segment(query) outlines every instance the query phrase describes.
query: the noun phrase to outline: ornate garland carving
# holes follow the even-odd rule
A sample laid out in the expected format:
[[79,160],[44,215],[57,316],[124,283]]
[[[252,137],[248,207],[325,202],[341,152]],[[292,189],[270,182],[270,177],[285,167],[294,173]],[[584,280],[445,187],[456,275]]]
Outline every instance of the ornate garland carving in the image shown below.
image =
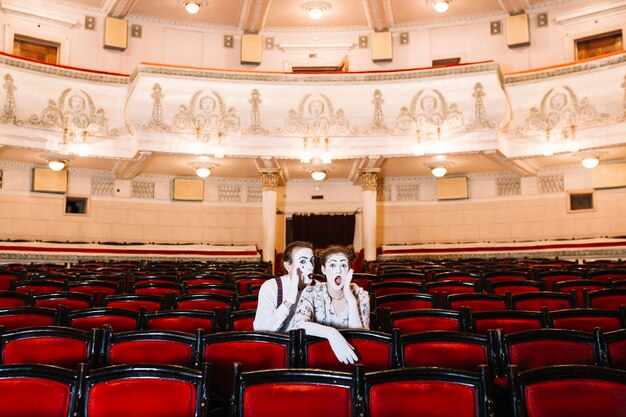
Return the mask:
[[435,138],[444,130],[454,131],[464,127],[463,118],[455,103],[449,104],[443,94],[437,89],[430,90],[421,90],[415,94],[409,106],[402,106],[400,113],[396,120],[396,125],[401,132],[417,131],[417,134],[426,139]]
[[89,94],[83,90],[75,91],[71,88],[65,88],[61,93],[56,101],[49,99],[48,104],[41,112],[40,115],[32,114],[28,120],[28,124],[51,129],[56,129],[64,131],[80,131],[83,135],[94,136],[120,136],[117,129],[108,127],[109,121],[103,108],[97,108],[93,100]]
[[309,137],[348,136],[356,134],[356,130],[350,127],[342,109],[335,110],[334,106],[330,99],[324,94],[307,94],[301,99],[297,109],[290,109],[287,117],[284,122],[282,127],[277,129],[275,133],[282,134],[286,134]]
[[526,118],[524,126],[519,129],[522,134],[529,136],[542,135],[554,129],[559,129],[565,132],[571,131],[577,128],[593,126],[605,121],[609,118],[608,114],[598,112],[590,102],[588,98],[579,98],[571,87],[564,85],[558,88],[551,88],[544,95],[539,106],[530,108],[530,115]]

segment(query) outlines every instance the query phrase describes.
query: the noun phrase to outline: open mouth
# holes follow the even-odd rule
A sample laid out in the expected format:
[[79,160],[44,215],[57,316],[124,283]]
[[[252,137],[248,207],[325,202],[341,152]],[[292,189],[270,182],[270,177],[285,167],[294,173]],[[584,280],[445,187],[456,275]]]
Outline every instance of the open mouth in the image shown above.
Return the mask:
[[312,273],[308,274],[308,278],[311,282],[313,280],[314,276],[314,275],[315,274]]
[[336,284],[336,285],[340,285],[342,281],[342,277],[338,275],[339,276],[336,276],[334,280]]

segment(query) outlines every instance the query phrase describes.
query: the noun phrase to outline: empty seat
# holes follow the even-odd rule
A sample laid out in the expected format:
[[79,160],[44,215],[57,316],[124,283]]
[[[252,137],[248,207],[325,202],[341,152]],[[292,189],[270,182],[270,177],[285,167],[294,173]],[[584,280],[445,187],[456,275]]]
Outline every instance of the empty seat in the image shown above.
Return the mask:
[[575,292],[577,301],[577,306],[582,307],[586,306],[585,295],[585,290],[586,292],[609,288],[611,287],[611,281],[594,281],[587,279],[584,280],[578,280],[555,282],[554,285],[554,290],[560,292],[568,293]]
[[586,278],[586,272],[578,270],[570,269],[556,269],[552,270],[540,271],[535,274],[535,279],[544,282],[547,291],[553,291],[555,282],[578,280]]
[[626,288],[610,288],[594,291],[586,292],[586,307],[609,309],[619,309],[621,305],[626,305]]
[[366,416],[373,417],[400,416],[404,417],[441,416],[485,417],[493,415],[488,366],[482,365],[480,373],[442,368],[425,367],[397,369],[368,373],[364,377],[364,397]]
[[603,338],[604,346],[604,351],[606,355],[605,365],[616,369],[626,370],[626,328],[605,333]]
[[624,404],[626,397],[626,371],[619,370],[602,367],[579,365],[562,365],[541,368],[520,372],[513,366],[508,369],[513,393],[512,404],[515,404],[515,417],[626,417],[626,408]]
[[473,312],[465,310],[468,314],[468,330],[485,335],[489,329],[502,329],[503,334],[525,330],[536,329],[547,327],[548,319],[547,317],[548,311],[544,310],[540,312],[533,311],[517,310],[489,311]]
[[423,283],[419,282],[401,281],[385,281],[381,282],[370,283],[368,293],[376,296],[380,296],[384,295],[400,293],[424,293],[424,288]]
[[592,332],[595,327],[600,328],[602,332],[606,332],[620,329],[626,327],[626,308],[621,308],[618,310],[611,310],[595,308],[577,308],[573,309],[567,309],[554,311],[550,311],[548,316],[550,327],[583,331],[588,332]]
[[142,321],[143,311],[137,312],[131,310],[108,307],[72,311],[65,315],[63,325],[85,330],[89,330],[93,328],[101,328],[105,325],[109,325],[115,332],[129,331],[138,329]]
[[383,309],[383,330],[390,333],[396,327],[402,334],[406,334],[431,330],[452,330],[457,331],[465,329],[465,320],[462,312],[442,309],[423,309],[396,311],[391,311],[388,309]]
[[0,309],[0,326],[4,326],[4,330],[9,330],[32,327],[55,325],[59,324],[63,316],[63,311],[61,307],[55,309],[40,307],[24,306],[26,307],[13,307]]
[[253,325],[256,313],[256,310],[240,310],[236,311],[228,311],[226,315],[226,330],[231,331],[253,331],[254,327]]
[[188,367],[199,367],[198,338],[194,335],[181,332],[157,330],[142,330],[114,333],[106,327],[103,331],[103,338],[101,354],[102,361],[100,365],[141,364],[155,364],[176,365]]
[[8,307],[27,306],[32,305],[32,295],[28,293],[21,292],[8,290],[0,291],[0,308]]
[[488,292],[496,294],[504,294],[509,293],[513,295],[531,292],[545,291],[545,285],[543,281],[523,280],[516,280],[512,281],[506,280],[501,281],[489,282],[487,285]]
[[91,370],[85,376],[83,391],[83,407],[82,412],[84,417],[117,417],[122,416],[145,417],[198,417],[206,415],[206,409],[208,402],[206,387],[208,376],[208,365],[201,371],[179,366],[150,364],[152,365],[117,365]]
[[511,302],[510,295],[493,294],[483,293],[467,293],[463,294],[444,294],[444,308],[460,311],[462,307],[466,307],[471,308],[472,311],[483,311],[506,310],[511,308]]
[[163,296],[144,294],[117,294],[115,295],[104,295],[102,299],[102,305],[106,307],[126,309],[134,311],[140,311],[142,308],[148,311],[168,310],[169,306],[169,297]]
[[577,307],[577,303],[575,293],[565,293],[550,291],[542,291],[540,292],[532,292],[513,295],[511,298],[511,307],[515,310],[541,311],[541,309],[545,307],[550,311]]
[[0,364],[45,364],[74,369],[78,369],[80,363],[85,363],[93,366],[97,341],[97,330],[87,331],[73,328],[58,326],[46,326],[44,327],[33,327],[8,331],[0,335]]
[[218,313],[214,311],[188,310],[166,310],[162,311],[148,312],[144,315],[142,328],[148,330],[165,330],[180,331],[188,333],[195,334],[197,329],[202,329],[204,333],[213,333],[219,331]]
[[77,411],[76,406],[79,389],[79,375],[78,371],[68,369],[56,366],[37,364],[0,365],[0,402],[2,406],[0,414],[9,417],[28,417],[32,416],[51,417],[73,417]]
[[439,367],[457,369],[476,372],[480,371],[480,365],[486,364],[490,366],[490,371],[495,372],[498,362],[499,347],[497,341],[495,330],[489,330],[486,335],[482,335],[456,331],[429,331],[404,335],[400,336],[398,349],[401,367]]
[[235,369],[236,387],[232,402],[235,407],[236,412],[233,417],[289,416],[310,417],[355,417],[359,415],[357,393],[357,381],[353,374],[315,369],[288,369],[268,370],[249,372],[242,372],[238,365]]
[[384,295],[379,297],[371,296],[371,309],[379,308],[383,309],[388,308],[392,311],[398,311],[425,308],[432,308],[436,307],[436,299],[434,295],[428,294],[401,293],[399,294],[394,294]]
[[39,294],[33,296],[33,305],[40,307],[56,308],[59,306],[63,306],[70,310],[75,310],[91,308],[95,307],[96,303],[96,296],[75,292],[64,291],[62,292]]

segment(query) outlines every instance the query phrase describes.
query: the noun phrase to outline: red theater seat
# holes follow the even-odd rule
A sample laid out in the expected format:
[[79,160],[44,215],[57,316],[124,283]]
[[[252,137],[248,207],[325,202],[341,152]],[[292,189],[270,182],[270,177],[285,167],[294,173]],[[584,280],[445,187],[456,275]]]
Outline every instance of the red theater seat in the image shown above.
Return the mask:
[[126,332],[114,333],[105,327],[103,334],[103,339],[101,355],[103,366],[127,364],[157,364],[185,366],[190,368],[199,366],[198,345],[198,337],[183,332],[156,330],[141,330]]
[[67,327],[55,326],[48,326],[44,327],[34,327],[9,331],[0,335],[0,361],[3,365],[10,364],[40,364],[53,365],[73,369],[78,369],[80,363],[85,363],[91,366],[94,362],[97,339],[97,330],[87,331]]
[[75,407],[78,394],[79,379],[77,371],[55,366],[45,365],[21,364],[19,365],[4,365],[0,367],[0,393],[1,415],[11,417],[25,417],[29,416],[48,417],[73,417],[77,411]]
[[83,417],[119,417],[123,416],[144,417],[200,417],[205,415],[208,400],[206,390],[208,374],[208,365],[201,371],[179,366],[151,364],[153,365],[116,365],[92,370],[86,374],[83,391]]
[[[353,348],[358,358],[357,364],[361,364],[366,372],[390,369],[397,366],[397,358],[395,340],[400,336],[376,331],[367,330],[343,329],[339,331]],[[354,370],[355,365],[344,364],[339,361],[330,346],[328,340],[318,337],[306,336],[303,347],[303,362],[299,366],[304,367],[350,372]]]
[[493,415],[488,366],[482,365],[480,373],[440,368],[408,368],[366,373],[364,377],[364,395],[366,415],[370,417],[387,417],[391,416],[414,417],[428,416],[485,417]]
[[465,326],[463,313],[457,311],[438,309],[424,309],[397,311],[393,312],[388,309],[383,309],[383,330],[389,333],[395,328],[398,328],[401,334],[406,334],[434,330],[446,330],[455,331],[464,330]]
[[142,328],[148,330],[165,330],[180,331],[188,333],[195,334],[197,329],[201,329],[206,333],[213,333],[219,331],[218,318],[218,311],[186,310],[166,310],[162,311],[149,312],[145,314]]
[[549,321],[550,327],[583,331],[588,332],[592,332],[595,327],[600,328],[602,332],[606,332],[626,328],[626,308],[621,308],[618,310],[611,310],[595,308],[576,308],[574,309],[569,309],[553,311],[549,312]]
[[357,382],[353,374],[315,369],[288,369],[242,372],[238,365],[235,370],[236,389],[232,399],[237,412],[232,416],[243,417],[291,416],[306,417],[355,417],[359,415],[357,407]]
[[509,376],[513,393],[512,404],[516,404],[514,417],[626,417],[626,371],[600,367],[580,365],[561,365],[534,369],[520,373],[514,366],[509,368]]

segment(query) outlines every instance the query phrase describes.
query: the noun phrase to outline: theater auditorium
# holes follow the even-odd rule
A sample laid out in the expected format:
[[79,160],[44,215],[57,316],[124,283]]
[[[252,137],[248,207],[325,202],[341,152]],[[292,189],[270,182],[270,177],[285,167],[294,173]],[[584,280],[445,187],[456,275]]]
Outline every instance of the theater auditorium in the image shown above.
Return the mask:
[[[481,417],[626,417],[626,1],[535,0],[0,0],[0,417],[254,417],[258,416]],[[341,328],[335,333],[350,345],[358,359],[353,365],[338,361],[332,341],[297,328],[284,332],[255,330],[255,317],[264,287],[288,273],[290,242],[313,243],[316,285],[327,286],[321,250],[336,243],[349,248],[352,279],[369,296],[369,328]]]

